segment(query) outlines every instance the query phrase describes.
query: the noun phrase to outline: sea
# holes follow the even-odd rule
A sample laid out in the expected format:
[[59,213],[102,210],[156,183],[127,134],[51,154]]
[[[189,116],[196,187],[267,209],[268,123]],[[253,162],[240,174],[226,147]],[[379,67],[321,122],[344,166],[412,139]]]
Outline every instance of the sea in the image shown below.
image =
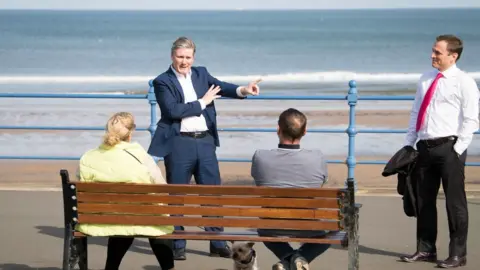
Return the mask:
[[[196,42],[195,65],[206,66],[211,74],[219,79],[241,84],[260,77],[261,95],[317,96],[322,95],[347,95],[349,80],[357,80],[359,95],[413,95],[420,74],[431,69],[430,56],[435,37],[441,34],[455,34],[463,39],[465,48],[458,66],[467,72],[480,84],[480,9],[377,9],[373,10],[293,10],[271,11],[238,10],[232,11],[66,11],[0,10],[0,93],[92,93],[124,95],[144,93],[148,92],[148,81],[169,68],[171,43],[179,36],[187,36]],[[138,126],[148,127],[150,117],[149,106],[146,100],[0,98],[0,126],[104,126],[109,116],[118,111],[134,112]],[[32,130],[22,131],[0,130],[0,156],[68,156],[77,157],[90,148],[96,147],[101,141],[102,131],[53,132]],[[217,100],[219,123],[221,127],[254,127],[276,128],[276,115],[286,108],[295,107],[311,111],[335,111],[348,109],[347,101],[229,101]],[[220,158],[250,158],[256,148],[276,148],[276,133],[221,132],[221,145],[217,151]],[[393,154],[403,143],[404,134],[358,134],[355,153],[360,156],[387,156]],[[349,137],[345,134],[308,134],[302,146],[321,149],[329,156],[346,156]],[[358,110],[409,110],[412,101],[389,101],[377,102],[359,101]],[[134,138],[147,148],[150,142],[150,133],[139,131]],[[346,129],[348,122],[325,126],[311,124],[309,128],[327,128]],[[480,155],[480,145],[475,138],[469,154]]]

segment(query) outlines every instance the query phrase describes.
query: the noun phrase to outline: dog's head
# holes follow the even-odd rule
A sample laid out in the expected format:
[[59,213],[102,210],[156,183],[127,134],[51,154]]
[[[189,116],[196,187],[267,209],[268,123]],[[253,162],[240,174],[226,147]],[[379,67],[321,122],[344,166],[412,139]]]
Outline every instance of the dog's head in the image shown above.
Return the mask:
[[231,241],[232,243],[232,258],[233,260],[242,264],[247,264],[251,262],[255,259],[255,251],[253,250],[254,242],[237,242]]

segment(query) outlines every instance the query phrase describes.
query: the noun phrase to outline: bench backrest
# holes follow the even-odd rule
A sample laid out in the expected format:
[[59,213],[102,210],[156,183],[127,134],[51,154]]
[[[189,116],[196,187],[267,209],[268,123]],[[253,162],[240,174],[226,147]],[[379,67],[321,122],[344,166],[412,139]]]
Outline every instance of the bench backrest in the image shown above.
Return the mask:
[[318,230],[343,230],[345,225],[345,211],[351,204],[350,189],[330,188],[282,188],[247,186],[172,185],[135,184],[123,183],[92,183],[70,182],[67,170],[61,170],[63,189],[65,213],[65,223],[71,225],[78,223],[103,224],[207,226],[278,229]]

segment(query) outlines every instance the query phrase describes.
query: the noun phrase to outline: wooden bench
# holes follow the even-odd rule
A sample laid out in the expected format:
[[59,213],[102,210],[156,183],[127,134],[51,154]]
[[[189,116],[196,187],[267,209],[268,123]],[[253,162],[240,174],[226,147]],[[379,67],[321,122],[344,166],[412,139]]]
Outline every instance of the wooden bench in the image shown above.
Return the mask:
[[[81,270],[86,270],[88,265],[87,242],[88,236],[74,230],[77,223],[106,224],[153,225],[178,225],[198,227],[205,226],[217,226],[227,228],[244,228],[239,232],[208,232],[191,230],[179,231],[158,237],[168,239],[209,240],[320,243],[338,244],[348,248],[348,270],[358,269],[358,207],[355,203],[353,182],[346,189],[330,188],[281,188],[246,186],[166,185],[113,183],[83,183],[70,181],[68,171],[61,170],[64,207],[65,226],[63,270],[72,269],[77,263]],[[317,238],[265,237],[259,236],[255,231],[259,228],[273,229],[326,230],[331,231],[324,236]],[[171,214],[166,216],[160,214]]]

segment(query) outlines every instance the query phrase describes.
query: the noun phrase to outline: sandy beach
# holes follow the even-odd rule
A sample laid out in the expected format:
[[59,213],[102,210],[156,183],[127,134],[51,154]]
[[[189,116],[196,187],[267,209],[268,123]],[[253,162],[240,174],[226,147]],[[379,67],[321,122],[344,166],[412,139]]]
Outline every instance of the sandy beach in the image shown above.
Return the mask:
[[[0,186],[5,187],[13,186],[20,187],[60,187],[59,169],[67,169],[73,176],[76,169],[77,161],[16,160],[0,160]],[[356,112],[356,123],[371,128],[385,128],[406,129],[409,117],[409,111],[403,110],[389,111],[364,109]],[[357,165],[355,169],[355,176],[359,189],[395,189],[397,181],[395,177],[385,177],[381,175],[384,165]],[[318,128],[327,125],[348,125],[348,111],[340,110],[316,110],[304,108],[309,121],[309,125]],[[248,185],[253,183],[250,174],[250,163],[237,163],[221,162],[220,167],[223,184],[235,184]],[[248,121],[249,116],[253,119],[262,117],[275,118],[279,114],[275,111],[250,112],[226,111],[219,110],[219,117],[246,117],[245,122],[238,125],[240,127],[275,127],[274,123],[270,124],[260,121]],[[347,166],[343,164],[328,164],[329,180],[326,186],[343,186],[344,182],[347,177]],[[480,167],[466,167],[467,185],[480,184]],[[357,161],[366,160],[388,160],[390,156],[356,156]],[[39,132],[37,131],[3,130],[2,133],[11,135],[28,132]],[[71,131],[40,131],[50,133],[75,134]],[[346,156],[328,156],[328,159],[346,160]],[[467,161],[471,162],[480,161],[480,157],[470,156]],[[221,127],[235,127],[224,122],[220,121]],[[98,132],[99,139],[103,132]],[[161,161],[159,166],[164,170]],[[399,147],[402,142],[398,141]]]
[[[23,161],[15,160],[4,160],[0,162],[0,188],[24,188],[28,189],[43,188],[59,188],[61,183],[59,172],[62,169],[67,169],[72,177],[74,177],[78,162],[76,161],[45,161],[27,160]],[[375,192],[384,192],[394,193],[397,182],[396,176],[388,177],[383,177],[381,174],[385,165],[357,165],[355,172],[355,178],[357,181],[359,190],[365,190]],[[250,163],[238,163],[220,162],[220,168],[223,184],[232,185],[253,185],[253,180],[250,175]],[[347,167],[343,164],[328,164],[329,176],[329,180],[325,187],[342,187],[347,176]],[[480,167],[466,167],[466,183],[469,189],[476,190],[480,189]],[[381,159],[380,157],[359,157],[358,160]],[[160,166],[164,175],[164,169],[160,161]]]
[[[362,126],[368,126],[372,128],[376,126],[394,128],[407,128],[410,115],[410,112],[405,110],[390,111],[382,110],[375,110],[368,109],[356,111],[356,124]],[[344,110],[315,111],[306,109],[302,110],[302,106],[294,106],[306,114],[309,126],[321,127],[323,125],[348,125],[349,121],[349,112]],[[263,112],[251,112],[248,111],[244,112],[223,112],[219,113],[219,117],[229,117],[238,116],[255,118],[256,117],[277,118],[281,111]],[[265,124],[252,122],[249,123],[250,127],[265,127]],[[228,127],[243,127],[244,123],[239,123],[234,125],[228,125]],[[271,125],[275,125],[274,121]],[[226,127],[224,122],[223,125]]]

